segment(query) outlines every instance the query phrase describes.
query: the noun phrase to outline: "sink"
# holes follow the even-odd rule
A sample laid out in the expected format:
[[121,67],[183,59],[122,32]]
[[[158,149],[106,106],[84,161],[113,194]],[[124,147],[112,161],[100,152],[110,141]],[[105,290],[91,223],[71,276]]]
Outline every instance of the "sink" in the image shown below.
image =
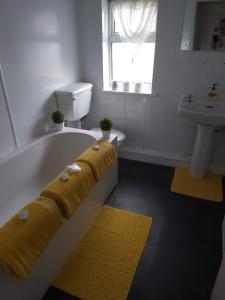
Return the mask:
[[197,125],[197,133],[194,147],[190,165],[190,171],[192,176],[197,177],[204,177],[206,174],[210,166],[211,157],[212,139],[215,128],[219,126],[225,126],[225,102],[215,101],[217,102],[212,102],[208,101],[206,97],[205,98],[199,97],[192,97],[190,94],[189,96],[183,97],[178,106],[178,115],[187,119]]
[[202,100],[202,98],[198,97],[192,97],[188,96],[190,97],[184,97],[181,101],[178,107],[178,113],[179,115],[189,119],[197,124],[199,124],[217,127],[218,126],[224,126],[225,124],[225,103],[223,102],[211,102],[206,100]]

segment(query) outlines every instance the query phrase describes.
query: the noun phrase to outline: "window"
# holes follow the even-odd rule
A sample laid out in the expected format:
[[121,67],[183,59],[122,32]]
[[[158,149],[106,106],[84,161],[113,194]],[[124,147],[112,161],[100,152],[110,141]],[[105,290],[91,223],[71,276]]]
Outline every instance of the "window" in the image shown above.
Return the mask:
[[[126,0],[111,0],[109,7],[109,50],[110,72],[110,80],[121,82],[127,81],[132,82],[141,82],[145,84],[146,88],[151,88],[153,72],[155,49],[156,24],[157,14],[157,1],[147,0],[132,1]],[[141,4],[147,5],[150,7],[142,6]]]

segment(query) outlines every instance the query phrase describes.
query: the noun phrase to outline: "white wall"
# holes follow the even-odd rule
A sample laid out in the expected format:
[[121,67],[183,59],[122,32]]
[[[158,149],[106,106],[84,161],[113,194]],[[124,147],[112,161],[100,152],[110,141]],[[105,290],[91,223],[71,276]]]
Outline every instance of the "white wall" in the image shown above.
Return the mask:
[[0,84],[0,136],[1,140],[0,145],[0,157],[3,156],[7,155],[7,153],[11,152],[15,148],[15,144],[13,134],[12,129],[9,118],[6,104],[5,100],[4,95],[2,84]]
[[[225,95],[225,60],[220,53],[185,52],[180,50],[185,0],[160,0],[159,9],[155,66],[153,84],[153,93],[159,93],[158,97],[149,96],[115,95],[102,92],[102,46],[101,23],[101,0],[79,0],[82,7],[79,23],[79,27],[81,46],[81,51],[83,55],[83,80],[94,83],[94,87],[92,108],[87,125],[90,128],[98,125],[99,119],[103,116],[112,117],[116,127],[124,131],[127,135],[126,147],[122,153],[140,153],[139,157],[158,156],[184,161],[192,151],[196,130],[194,125],[178,117],[176,112],[179,101],[182,95],[189,92],[197,94],[206,95],[213,82],[217,82],[221,85],[219,91],[221,95]],[[214,145],[214,162],[219,163],[220,167],[225,168],[225,137],[223,133],[216,135]]]
[[186,0],[185,14],[183,26],[182,40],[181,45],[181,49],[184,50],[193,50],[194,37],[195,33],[196,14],[197,8],[197,1],[195,0],[188,0],[187,2]]
[[[55,103],[51,93],[57,88],[72,81],[79,80],[80,72],[78,46],[76,27],[76,13],[75,0],[2,0],[0,12],[0,62],[3,71],[10,104],[18,138],[20,145],[28,142],[44,133],[44,128],[49,119],[50,114],[55,108]],[[0,90],[0,126],[5,126],[0,128],[0,137],[1,141],[0,152],[0,156],[11,150],[13,146],[12,136],[4,101]]]

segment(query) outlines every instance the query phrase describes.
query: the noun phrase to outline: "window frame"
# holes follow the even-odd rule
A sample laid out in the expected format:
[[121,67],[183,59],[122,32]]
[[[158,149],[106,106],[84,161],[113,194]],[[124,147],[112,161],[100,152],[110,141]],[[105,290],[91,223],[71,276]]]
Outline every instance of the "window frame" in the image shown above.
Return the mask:
[[[112,50],[112,44],[115,43],[122,43],[122,42],[117,32],[115,32],[115,22],[111,9],[110,5],[109,3],[108,10],[108,27],[109,31],[108,40],[109,61],[109,84],[110,86],[113,79],[113,69]],[[156,43],[156,32],[151,32],[148,37],[145,43]],[[142,82],[145,83],[152,85],[152,82]]]

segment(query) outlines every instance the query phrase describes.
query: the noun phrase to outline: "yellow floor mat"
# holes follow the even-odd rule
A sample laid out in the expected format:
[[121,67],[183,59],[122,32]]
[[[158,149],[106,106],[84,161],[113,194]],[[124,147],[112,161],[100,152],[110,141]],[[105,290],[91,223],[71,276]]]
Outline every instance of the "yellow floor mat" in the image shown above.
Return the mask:
[[91,300],[126,300],[137,266],[145,245],[152,223],[152,218],[121,210],[104,205],[91,226],[88,232],[76,248],[74,249],[54,281],[53,286],[80,299]]
[[223,198],[222,183],[222,176],[214,174],[209,171],[207,175],[203,178],[196,178],[192,177],[188,169],[182,168],[176,168],[175,171],[171,187],[171,191],[177,193],[186,195],[207,200],[218,202],[222,202]]

